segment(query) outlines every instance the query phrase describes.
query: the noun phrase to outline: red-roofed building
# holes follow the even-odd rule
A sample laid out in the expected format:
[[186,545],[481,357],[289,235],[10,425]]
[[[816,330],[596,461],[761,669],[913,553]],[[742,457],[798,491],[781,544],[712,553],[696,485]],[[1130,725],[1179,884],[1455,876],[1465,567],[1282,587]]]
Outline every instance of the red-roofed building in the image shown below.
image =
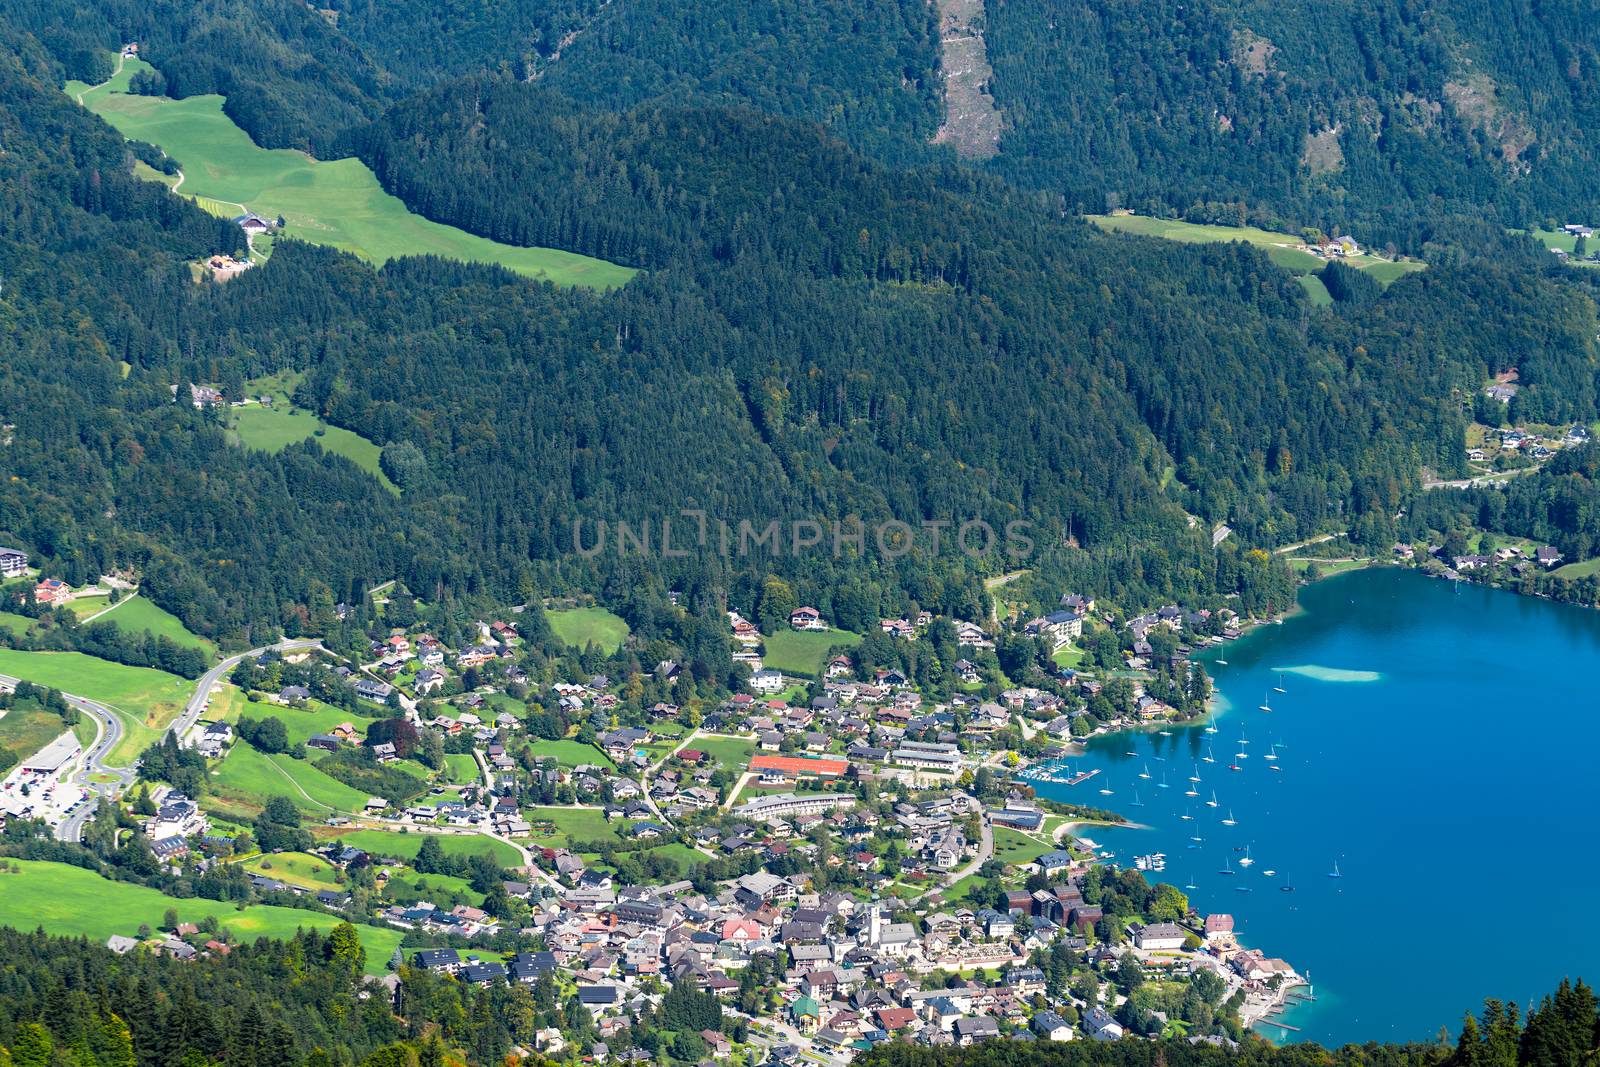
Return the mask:
[[759,774],[766,780],[786,780],[808,778],[834,779],[842,777],[849,771],[849,761],[839,759],[798,757],[762,753],[752,757],[748,770]]
[[71,597],[71,588],[59,579],[47,579],[38,583],[34,591],[35,602],[42,605],[67,602]]

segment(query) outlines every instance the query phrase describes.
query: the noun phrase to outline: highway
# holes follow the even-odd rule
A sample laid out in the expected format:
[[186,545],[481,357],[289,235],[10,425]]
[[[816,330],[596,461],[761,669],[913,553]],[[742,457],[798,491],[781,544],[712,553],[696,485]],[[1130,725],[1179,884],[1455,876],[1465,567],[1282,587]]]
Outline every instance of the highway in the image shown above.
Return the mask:
[[[97,728],[96,736],[82,756],[78,768],[69,775],[67,780],[82,787],[89,796],[56,827],[57,840],[80,841],[84,824],[93,816],[101,796],[114,799],[135,781],[136,768],[132,766],[118,767],[108,765],[104,760],[122,739],[123,727],[120,717],[108,707],[79,696],[62,693],[68,704],[93,720]],[[321,648],[317,639],[293,639],[239,653],[222,660],[203,675],[181,714],[168,729],[180,739],[198,721],[216,684],[242,660],[262,654],[270,649],[282,652]],[[0,684],[14,685],[20,680],[0,674]]]

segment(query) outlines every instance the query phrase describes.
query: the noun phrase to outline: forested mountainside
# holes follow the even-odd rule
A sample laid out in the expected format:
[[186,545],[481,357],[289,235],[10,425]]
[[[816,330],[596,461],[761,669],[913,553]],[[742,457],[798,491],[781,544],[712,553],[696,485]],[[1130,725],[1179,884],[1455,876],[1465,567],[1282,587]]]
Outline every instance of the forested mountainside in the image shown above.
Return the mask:
[[[693,507],[730,522],[842,517],[1033,522],[1039,573],[1135,601],[1241,591],[1250,605],[1287,599],[1288,574],[1247,552],[1341,522],[1378,544],[1422,467],[1459,470],[1464,399],[1514,355],[1524,375],[1519,407],[1557,419],[1594,415],[1594,301],[1533,262],[1442,266],[1324,310],[1311,307],[1294,281],[1244,245],[1187,250],[1097,233],[1042,199],[957,167],[895,171],[856,154],[807,123],[707,108],[596,114],[538,87],[482,78],[433,90],[357,138],[386,181],[435,217],[480,231],[614,255],[632,246],[655,271],[613,294],[556,289],[476,266],[404,259],[376,272],[347,257],[290,242],[227,287],[192,285],[184,263],[238,238],[157,187],[130,180],[128,148],[47,81],[54,74],[40,58],[6,66],[8,200],[34,227],[8,226],[4,421],[15,424],[0,526],[74,581],[121,562],[141,569],[154,596],[201,633],[239,637],[303,625],[309,603],[390,576],[437,595],[518,599],[549,590],[632,588],[644,571],[677,581],[714,620],[725,595],[776,569],[833,616],[863,624],[910,601],[973,614],[983,601],[980,579],[1014,561],[942,557],[636,561],[574,554],[573,521],[654,522]],[[212,415],[170,401],[187,382],[238,382],[281,370],[303,372],[301,403],[378,444],[400,497],[311,442],[270,455],[231,448]],[[1210,526],[1225,519],[1239,535],[1213,553]],[[1492,318],[1462,316],[1463,304],[1504,309]],[[551,219],[552,230],[517,229],[519,218]]]
[[1068,202],[1095,212],[1116,205],[1174,210],[1217,222],[1250,219],[1360,233],[1364,240],[1420,250],[1440,217],[1487,218],[1500,226],[1521,226],[1551,216],[1589,217],[1600,207],[1593,171],[1600,142],[1600,25],[1588,3],[1518,0],[1489,6],[1467,0],[1321,0],[1287,5],[1244,0],[1164,0],[1111,5],[1090,0],[1006,0],[986,6],[994,95],[1008,122],[995,168],[1015,178],[1064,193]]
[[[1600,22],[1581,0],[1519,0],[1491,6],[1459,0],[1318,0],[1288,6],[1251,0],[1163,0],[1110,5],[1096,0],[1007,0],[986,5],[980,23],[993,76],[988,86],[1004,121],[998,155],[984,166],[1014,182],[1058,195],[1067,209],[1097,211],[1118,205],[1206,220],[1355,233],[1362,241],[1420,253],[1465,221],[1522,228],[1546,219],[1600,215],[1593,171],[1600,143]],[[880,160],[898,163],[953,157],[931,145],[944,111],[937,9],[916,0],[832,4],[570,0],[554,3],[410,5],[337,0],[322,10],[284,0],[258,5],[100,2],[68,17],[49,5],[2,5],[48,42],[69,73],[92,81],[100,51],[137,37],[174,94],[226,92],[229,112],[262,144],[343,151],[343,134],[371,119],[399,94],[454,76],[496,71],[537,82],[601,110],[743,106],[813,122]]]
[[707,4],[684,0],[562,0],[556,3],[448,4],[417,11],[408,6],[359,0],[333,0],[341,31],[412,84],[425,84],[442,76],[504,70],[521,79],[533,78],[575,100],[622,110],[639,104],[741,106],[817,122],[834,134],[885,159],[902,160],[934,155],[928,145],[938,126],[941,106],[936,8],[922,0],[844,0],[823,5],[796,0]]
[[[593,1034],[593,1024],[575,996],[563,1003],[553,981],[485,988],[406,968],[397,1002],[385,987],[361,980],[364,954],[354,929],[345,924],[326,934],[305,931],[288,941],[241,944],[227,955],[189,962],[137,953],[122,957],[88,941],[0,930],[7,966],[0,974],[0,1062],[11,1067],[161,1067],[185,1063],[225,1063],[242,1067],[314,1067],[354,1063],[364,1067],[437,1067],[463,1061],[472,1067],[497,1065],[516,1045],[531,1049],[537,1029],[558,1024],[567,1034]],[[1572,1067],[1585,1061],[1597,1044],[1595,995],[1587,986],[1565,984],[1521,1016],[1516,1005],[1490,1000],[1479,1017],[1467,1016],[1454,1043],[1347,1046],[1333,1053],[1310,1044],[1275,1048],[1255,1039],[1234,1048],[1182,1040],[1098,1042],[989,1041],[969,1048],[928,1048],[904,1042],[881,1043],[860,1057],[864,1067],[1208,1067],[1332,1064],[1351,1067]],[[663,1001],[661,1026],[717,1008],[715,999],[679,984]],[[643,1021],[607,1039],[620,1052],[642,1037]],[[522,1062],[550,1062],[533,1053]]]

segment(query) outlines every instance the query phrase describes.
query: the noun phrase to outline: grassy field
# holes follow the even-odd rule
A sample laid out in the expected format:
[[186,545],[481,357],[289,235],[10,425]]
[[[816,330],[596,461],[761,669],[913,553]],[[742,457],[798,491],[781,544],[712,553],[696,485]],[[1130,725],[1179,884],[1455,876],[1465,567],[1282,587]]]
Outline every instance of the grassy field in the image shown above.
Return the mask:
[[215,654],[216,648],[212,642],[189,631],[180,620],[144,597],[136,595],[123,600],[101,617],[100,621],[110,621],[126,632],[146,631],[158,636],[164,636],[183,646],[199,649],[209,657]]
[[782,630],[764,640],[763,666],[788,674],[806,677],[816,677],[821,673],[827,651],[834,646],[854,646],[861,641],[860,635],[844,630],[831,629],[826,631],[806,631]]
[[124,737],[108,756],[107,762],[115,767],[131,763],[144,748],[154,742],[179,713],[193,689],[193,683],[158,670],[122,665],[74,652],[28,652],[0,648],[0,674],[18,677],[108,705],[124,720]]
[[15,613],[0,611],[0,627],[9,631],[14,635],[21,636],[31,629],[35,623],[33,619]]
[[697,737],[685,747],[707,753],[718,765],[742,769],[747,766],[755,750],[755,742],[741,739],[720,737]]
[[0,750],[8,751],[21,760],[33,755],[68,729],[59,715],[33,707],[14,707],[0,716]]
[[303,853],[290,852],[259,856],[243,862],[240,866],[251,874],[261,874],[314,892],[337,887],[339,883],[335,875],[335,868],[327,859]]
[[529,747],[539,757],[554,758],[561,767],[573,767],[588,764],[612,769],[614,763],[596,747],[569,739],[544,739],[533,742]]
[[591,642],[609,655],[619,649],[630,631],[625,621],[603,608],[577,608],[547,612],[547,617],[553,632],[564,643],[579,649],[584,648]]
[[120,75],[102,88],[69,81],[66,91],[126,136],[158,145],[183,166],[182,195],[213,200],[208,209],[239,215],[246,207],[268,219],[285,218],[285,235],[338,248],[379,264],[399,256],[431,254],[451,259],[496,264],[526,275],[558,283],[606,288],[624,284],[635,272],[630,268],[556,249],[517,247],[482,238],[411,213],[400,200],[384,192],[371,171],[357,158],[318,162],[298,151],[261,149],[222,112],[223,98],[212,94],[178,100],[125,94],[127,79],[137,71],[151,69],[143,61],[130,60]]
[[480,770],[474,757],[468,753],[449,753],[445,755],[448,780],[455,784],[465,784],[478,781],[481,776]]
[[1553,576],[1565,579],[1574,579],[1590,576],[1600,572],[1600,558],[1596,558],[1563,565],[1550,572]]
[[1087,660],[1087,653],[1069,644],[1057,649],[1052,655],[1052,662],[1060,666],[1075,670],[1081,667]]
[[[523,814],[534,827],[532,842],[542,846],[564,846],[574,841],[621,840],[614,824],[608,823],[602,811],[597,809],[561,807],[534,807]],[[540,825],[543,821],[554,824],[554,831],[543,831]]]
[[1024,833],[1005,827],[995,827],[994,832],[995,842],[994,857],[1008,864],[1025,864],[1052,849],[1052,845]]
[[[1090,215],[1087,220],[1103,229],[1190,243],[1218,243],[1242,241],[1262,248],[1274,263],[1298,275],[1314,274],[1327,264],[1327,260],[1300,249],[1304,243],[1300,237],[1255,228],[1200,224],[1138,215]],[[1384,285],[1409,272],[1424,269],[1425,264],[1415,260],[1393,261],[1363,255],[1343,260],[1347,265],[1367,272]],[[1323,302],[1328,296],[1324,287],[1319,295],[1307,286],[1314,302]]]
[[229,807],[259,811],[271,797],[283,796],[313,817],[324,817],[332,811],[345,812],[361,811],[369,796],[338,781],[316,767],[308,760],[297,760],[285,755],[270,755],[259,752],[247,743],[240,740],[211,775],[211,787],[218,801]]
[[345,845],[360,848],[376,856],[389,856],[409,861],[415,857],[426,837],[437,840],[445,854],[453,856],[490,855],[503,867],[518,867],[523,862],[516,849],[502,841],[482,835],[404,833],[397,831],[358,829],[331,833],[327,836]]
[[231,410],[230,439],[249,448],[269,452],[277,452],[290,445],[314,438],[325,451],[347,458],[379,480],[390,491],[398,493],[399,489],[382,471],[379,464],[380,446],[349,430],[329,425],[309,412],[282,407],[253,404]]
[[80,620],[103,611],[111,605],[109,595],[99,594],[86,596],[76,597],[67,604],[68,609]]
[[[342,921],[338,916],[268,905],[250,905],[241,910],[226,903],[201,898],[177,899],[144,886],[107,880],[88,870],[64,864],[13,859],[20,872],[0,874],[0,924],[27,930],[43,927],[49,933],[72,936],[81,935],[100,942],[114,934],[133,936],[142,922],[158,928],[168,907],[176,910],[181,921],[196,922],[212,915],[239,939],[288,938],[299,928],[330,929]],[[366,973],[381,976],[402,935],[401,931],[359,925],[355,927],[366,950]]]

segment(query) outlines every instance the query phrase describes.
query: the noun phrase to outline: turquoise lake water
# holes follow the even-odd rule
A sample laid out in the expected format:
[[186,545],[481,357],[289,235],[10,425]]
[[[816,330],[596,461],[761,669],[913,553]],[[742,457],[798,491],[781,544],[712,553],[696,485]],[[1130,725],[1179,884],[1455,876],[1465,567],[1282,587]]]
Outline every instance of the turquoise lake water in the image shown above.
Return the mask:
[[1553,990],[1563,975],[1600,980],[1600,831],[1596,824],[1595,722],[1600,709],[1600,613],[1387,568],[1344,574],[1303,589],[1300,614],[1248,634],[1205,656],[1221,697],[1212,735],[1199,726],[1095,738],[1074,768],[1103,770],[1079,787],[1041,783],[1043,796],[1119,810],[1146,829],[1092,829],[1086,833],[1128,867],[1137,853],[1166,852],[1167,870],[1149,877],[1185,888],[1198,911],[1232,913],[1241,940],[1310,974],[1316,998],[1281,1017],[1300,1032],[1260,1027],[1273,1040],[1351,1041],[1430,1039],[1491,996],[1523,1003]]

